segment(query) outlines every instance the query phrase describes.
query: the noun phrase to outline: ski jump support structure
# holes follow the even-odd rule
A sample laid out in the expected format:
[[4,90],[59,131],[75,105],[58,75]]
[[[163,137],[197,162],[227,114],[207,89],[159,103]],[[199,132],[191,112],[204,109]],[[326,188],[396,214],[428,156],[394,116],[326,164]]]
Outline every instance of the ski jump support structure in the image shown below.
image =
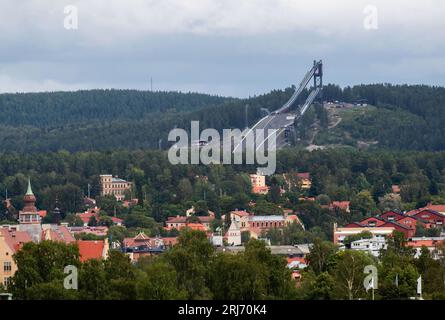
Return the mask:
[[[243,136],[239,144],[234,149],[234,153],[238,148],[242,148],[247,136],[254,135],[257,129],[264,129],[267,134],[269,129],[276,133],[277,141],[273,147],[278,148],[287,144],[286,140],[283,143],[281,136],[302,117],[317,98],[322,96],[323,82],[323,64],[321,60],[319,61],[314,61],[313,67],[308,71],[298,87],[290,98],[282,107],[261,119]],[[303,105],[300,106],[295,113],[290,110],[309,83],[313,78],[313,85],[307,98]],[[271,133],[261,142],[256,147],[257,150],[265,144],[272,135]],[[272,147],[269,143],[268,148]]]

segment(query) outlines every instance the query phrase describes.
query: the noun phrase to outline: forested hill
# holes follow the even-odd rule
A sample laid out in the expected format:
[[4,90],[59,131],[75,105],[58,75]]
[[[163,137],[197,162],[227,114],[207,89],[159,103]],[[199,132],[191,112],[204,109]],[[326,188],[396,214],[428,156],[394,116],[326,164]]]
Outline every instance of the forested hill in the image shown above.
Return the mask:
[[0,124],[18,127],[22,126],[45,127],[60,127],[65,125],[98,122],[106,122],[120,120],[138,120],[150,117],[155,113],[178,112],[186,112],[223,104],[234,99],[195,93],[163,92],[138,91],[133,90],[86,90],[73,92],[56,92],[5,94],[0,94],[0,107],[1,113]]
[[[190,129],[190,120],[200,120],[202,128],[210,127],[220,130],[227,128],[244,128],[247,121],[250,126],[262,116],[261,108],[267,108],[271,111],[280,107],[291,95],[294,89],[288,88],[284,90],[274,90],[267,94],[246,99],[236,99],[193,93],[163,92],[154,92],[130,90],[95,90],[68,92],[14,94],[0,94],[0,145],[2,151],[31,152],[40,152],[64,150],[73,151],[83,151],[125,149],[151,149],[158,148],[160,139],[162,148],[167,148],[167,137],[170,130],[176,127]],[[356,139],[374,140],[379,141],[378,147],[398,149],[427,150],[432,151],[445,149],[445,88],[424,86],[365,85],[343,88],[329,84],[324,91],[324,99],[351,102],[365,100],[376,108],[350,121],[341,124],[343,130]],[[304,92],[299,102],[303,101],[308,92]]]
[[31,152],[40,152],[64,150],[73,151],[86,151],[124,149],[157,149],[161,140],[161,146],[166,149],[168,133],[175,127],[188,129],[192,120],[199,120],[202,128],[209,127],[221,130],[225,128],[243,128],[245,124],[245,105],[249,102],[248,119],[250,125],[261,117],[260,108],[266,106],[275,110],[293,93],[290,88],[283,91],[278,90],[266,95],[245,100],[192,93],[164,92],[148,92],[129,90],[99,90],[68,92],[13,94],[0,94],[0,108],[2,115],[0,119],[0,145],[2,151]]
[[351,102],[364,101],[378,108],[362,114],[343,126],[350,136],[351,135],[358,139],[375,140],[379,142],[377,146],[394,149],[411,150],[425,150],[432,151],[445,150],[445,88],[420,85],[401,85],[378,84],[374,85],[362,85],[341,89],[337,86],[329,85],[324,89],[324,97],[328,99]]

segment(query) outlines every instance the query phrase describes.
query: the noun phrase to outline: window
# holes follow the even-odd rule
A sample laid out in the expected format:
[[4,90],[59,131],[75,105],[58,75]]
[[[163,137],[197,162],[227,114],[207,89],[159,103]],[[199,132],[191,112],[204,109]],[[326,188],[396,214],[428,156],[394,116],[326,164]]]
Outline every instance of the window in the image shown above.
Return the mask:
[[4,262],[4,272],[8,272],[12,271],[12,269],[11,262]]
[[3,284],[6,288],[7,287],[9,282],[9,277],[4,277]]

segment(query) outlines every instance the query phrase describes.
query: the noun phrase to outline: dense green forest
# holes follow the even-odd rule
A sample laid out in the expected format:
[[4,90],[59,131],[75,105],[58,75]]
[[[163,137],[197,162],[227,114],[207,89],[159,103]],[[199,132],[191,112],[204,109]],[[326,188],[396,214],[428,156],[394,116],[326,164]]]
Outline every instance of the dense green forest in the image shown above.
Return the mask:
[[[192,93],[164,92],[152,92],[129,90],[99,90],[68,92],[5,94],[0,94],[0,109],[2,113],[0,120],[0,142],[3,151],[30,152],[41,152],[65,150],[72,151],[90,151],[124,149],[128,150],[164,148],[169,146],[167,139],[168,132],[175,127],[189,129],[191,120],[199,120],[202,128],[244,128],[246,124],[251,125],[264,115],[262,108],[266,108],[270,111],[277,109],[292,95],[293,87],[282,90],[275,90],[270,93],[245,99],[228,98]],[[348,102],[366,101],[377,108],[348,122],[340,124],[342,130],[347,131],[354,139],[377,140],[379,147],[394,148],[405,150],[425,150],[430,151],[445,150],[445,130],[442,123],[445,118],[445,88],[422,86],[399,86],[383,84],[379,85],[363,85],[343,88],[333,85],[326,85],[323,95],[325,100],[336,100]],[[306,90],[296,103],[302,103],[307,94]],[[310,117],[304,121],[307,126],[314,120]]]

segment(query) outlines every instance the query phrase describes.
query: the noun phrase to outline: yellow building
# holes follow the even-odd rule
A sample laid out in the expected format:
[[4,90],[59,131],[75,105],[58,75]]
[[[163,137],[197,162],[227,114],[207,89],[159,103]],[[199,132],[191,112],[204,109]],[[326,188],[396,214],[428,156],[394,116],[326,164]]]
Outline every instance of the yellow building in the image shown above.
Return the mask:
[[118,201],[124,200],[127,193],[131,191],[132,183],[116,177],[106,174],[108,175],[100,175],[101,191],[101,196],[110,195],[114,195]]
[[17,231],[17,226],[4,226],[0,228],[0,280],[3,285],[7,287],[9,280],[14,274],[17,270],[17,266],[13,259],[13,255],[21,248],[24,243],[32,241],[28,233],[27,232]]

